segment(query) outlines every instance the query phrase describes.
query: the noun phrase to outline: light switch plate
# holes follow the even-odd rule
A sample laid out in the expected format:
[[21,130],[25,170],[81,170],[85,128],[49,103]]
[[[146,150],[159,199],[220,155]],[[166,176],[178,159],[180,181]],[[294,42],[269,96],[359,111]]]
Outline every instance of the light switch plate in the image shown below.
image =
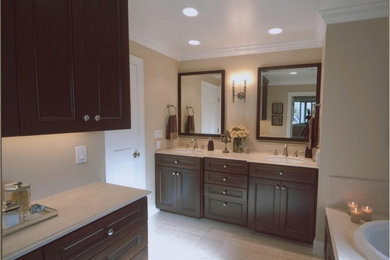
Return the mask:
[[162,139],[163,137],[163,131],[161,130],[155,130],[154,133],[154,138],[157,139]]
[[75,149],[76,160],[76,164],[86,163],[87,161],[87,149],[85,145],[81,146],[76,146]]
[[161,141],[157,140],[159,141],[156,141],[156,150],[160,150],[161,148]]

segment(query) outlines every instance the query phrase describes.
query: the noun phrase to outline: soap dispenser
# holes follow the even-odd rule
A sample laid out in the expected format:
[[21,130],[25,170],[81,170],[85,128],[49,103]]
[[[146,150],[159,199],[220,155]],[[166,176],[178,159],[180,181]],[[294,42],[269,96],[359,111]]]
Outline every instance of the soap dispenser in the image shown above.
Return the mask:
[[208,151],[214,151],[214,144],[211,138],[211,136],[208,141]]

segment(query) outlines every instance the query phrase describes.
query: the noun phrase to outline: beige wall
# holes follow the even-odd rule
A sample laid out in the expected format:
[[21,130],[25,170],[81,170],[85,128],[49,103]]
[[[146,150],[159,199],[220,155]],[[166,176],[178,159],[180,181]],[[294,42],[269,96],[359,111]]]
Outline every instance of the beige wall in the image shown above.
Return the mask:
[[[136,43],[137,42],[130,41],[130,53],[144,60],[144,86],[145,108],[145,141],[146,165],[145,169],[146,173],[146,188],[154,192],[149,197],[149,205],[153,205],[155,200],[155,188],[154,157],[155,147],[154,130],[163,130],[165,136],[165,129],[167,122],[167,114],[168,116],[167,104],[174,104],[177,108],[177,85],[178,63],[177,61],[170,58]],[[162,147],[171,147],[175,142],[168,141],[168,142],[163,139],[162,142]]]
[[[322,52],[321,48],[260,54],[198,60],[186,61],[179,62],[179,68],[180,72],[202,71],[209,70],[220,70],[222,69],[226,71],[225,78],[225,127],[229,128],[234,125],[241,124],[245,126],[249,129],[250,133],[247,143],[253,151],[268,151],[277,147],[281,152],[283,144],[268,143],[256,141],[256,126],[257,92],[257,71],[258,67],[267,66],[285,65],[290,64],[315,63],[321,62]],[[233,77],[243,74],[248,76],[247,85],[247,98],[246,103],[240,100],[235,99],[235,103],[232,102],[232,83]],[[293,152],[297,149],[303,151],[305,146],[301,145],[291,145],[291,151]],[[243,86],[236,81],[236,90]]]
[[[22,181],[25,183],[31,183],[31,195],[33,200],[41,198],[79,186],[98,181],[105,181],[104,137],[103,132],[90,132],[88,133],[58,134],[21,137],[12,137],[2,138],[2,179],[3,183],[7,183],[15,181]],[[88,162],[80,165],[75,165],[75,146],[87,145]]]
[[327,26],[323,65],[322,111],[321,134],[320,138],[321,156],[319,178],[317,224],[317,240],[323,240],[324,222],[324,206],[326,206],[328,176],[340,176],[376,180],[389,180],[389,127],[389,107],[388,18],[369,20],[331,25]]

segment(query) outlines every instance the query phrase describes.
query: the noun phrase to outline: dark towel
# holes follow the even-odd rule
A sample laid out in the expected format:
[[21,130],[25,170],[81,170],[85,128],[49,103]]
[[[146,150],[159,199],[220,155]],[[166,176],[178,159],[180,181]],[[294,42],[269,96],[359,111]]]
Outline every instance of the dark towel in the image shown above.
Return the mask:
[[177,128],[177,119],[176,115],[170,115],[168,119],[168,122],[166,132],[166,139],[170,140],[175,139],[178,137]]
[[193,115],[188,115],[187,120],[187,133],[195,133],[194,117]]

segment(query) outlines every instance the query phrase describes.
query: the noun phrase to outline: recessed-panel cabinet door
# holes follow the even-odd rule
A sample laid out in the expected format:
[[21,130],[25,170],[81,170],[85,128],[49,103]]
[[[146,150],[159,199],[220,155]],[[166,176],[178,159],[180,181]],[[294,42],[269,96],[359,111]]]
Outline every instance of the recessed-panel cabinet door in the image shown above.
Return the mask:
[[75,131],[80,128],[79,123],[76,119],[76,107],[74,73],[74,64],[72,34],[72,6],[70,0],[15,0],[15,46],[17,75],[20,109],[21,132],[23,135]]
[[280,205],[281,212],[280,215],[280,231],[281,235],[306,241],[311,243],[314,239],[315,217],[316,204],[315,199],[316,190],[314,185],[303,184],[291,182],[282,182],[280,189],[281,196]]
[[250,227],[257,231],[263,231],[271,233],[278,233],[279,229],[279,218],[280,210],[279,212],[280,190],[280,182],[276,181],[256,178],[251,178],[250,181],[249,193],[248,202],[248,209],[249,213],[248,222],[249,227]]
[[177,172],[175,168],[167,167],[156,167],[156,194],[157,200],[156,198],[157,205],[161,210],[175,211],[176,207],[177,195],[177,190],[176,185],[178,176],[176,176],[176,172]]
[[130,110],[129,56],[128,24],[127,5],[127,0],[84,0],[85,28],[85,47],[87,92],[83,94],[88,95],[89,102],[88,113],[91,117],[93,128],[104,130],[123,128],[130,128]]
[[199,171],[193,170],[181,169],[178,171],[179,175],[177,176],[178,184],[178,191],[179,195],[178,208],[178,212],[187,215],[196,217],[200,217],[200,175]]

